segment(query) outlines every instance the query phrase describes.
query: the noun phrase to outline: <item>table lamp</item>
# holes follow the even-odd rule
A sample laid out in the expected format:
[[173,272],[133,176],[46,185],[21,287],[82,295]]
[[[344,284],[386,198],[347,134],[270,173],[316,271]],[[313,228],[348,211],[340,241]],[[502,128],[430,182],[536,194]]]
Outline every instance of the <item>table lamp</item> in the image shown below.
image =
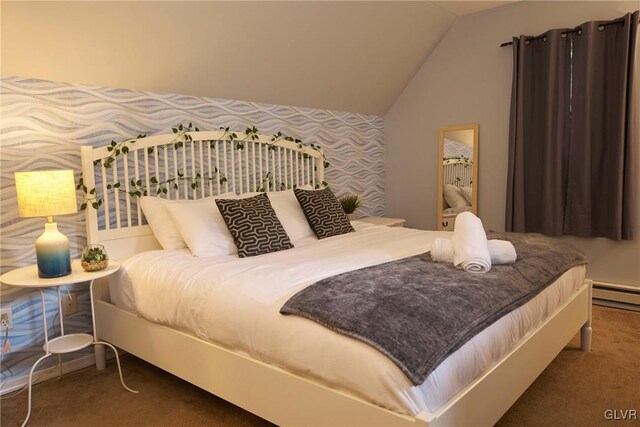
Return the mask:
[[73,170],[45,170],[47,171],[16,172],[15,177],[19,217],[47,217],[48,221],[45,225],[45,232],[36,240],[36,254],[39,277],[48,278],[65,276],[71,273],[70,250],[68,238],[58,231],[57,225],[53,220],[53,215],[63,215],[77,212],[77,205]]

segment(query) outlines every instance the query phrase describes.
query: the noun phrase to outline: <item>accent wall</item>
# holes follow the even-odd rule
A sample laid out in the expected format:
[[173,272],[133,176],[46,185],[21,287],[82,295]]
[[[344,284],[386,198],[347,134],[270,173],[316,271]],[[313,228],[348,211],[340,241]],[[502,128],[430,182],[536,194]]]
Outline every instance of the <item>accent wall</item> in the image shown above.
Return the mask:
[[[148,135],[170,133],[173,126],[191,121],[202,130],[214,130],[223,125],[241,133],[249,125],[258,127],[260,133],[271,134],[279,131],[322,147],[331,165],[324,177],[336,194],[357,193],[363,198],[363,205],[358,213],[362,216],[384,214],[384,120],[377,116],[231,100],[146,92],[56,82],[27,78],[8,76],[0,79],[1,149],[1,269],[3,273],[15,268],[35,263],[35,241],[43,230],[45,218],[18,218],[13,172],[43,169],[72,169],[76,171],[76,181],[80,176],[80,145],[100,146],[144,133]],[[8,335],[11,345],[11,351],[2,355],[2,383],[25,374],[37,358],[43,354],[44,335],[39,293],[27,290],[1,286],[2,308],[11,307],[14,324]],[[59,228],[70,240],[72,257],[78,258],[86,242],[84,213],[56,217]],[[65,331],[70,332],[91,332],[90,305],[87,285],[78,285],[70,290],[78,293],[78,312],[65,319]],[[59,333],[56,292],[49,289],[46,293],[48,332],[53,336]],[[63,362],[90,354],[91,348],[63,356]],[[42,367],[54,366],[58,358],[50,357]],[[79,192],[78,207],[83,200]]]

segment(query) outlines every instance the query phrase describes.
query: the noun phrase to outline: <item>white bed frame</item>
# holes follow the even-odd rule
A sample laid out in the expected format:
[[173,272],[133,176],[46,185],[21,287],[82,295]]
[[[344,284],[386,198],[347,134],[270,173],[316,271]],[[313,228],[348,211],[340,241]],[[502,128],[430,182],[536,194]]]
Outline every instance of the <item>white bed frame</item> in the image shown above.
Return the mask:
[[[571,298],[506,355],[434,413],[423,412],[414,416],[403,415],[377,406],[351,394],[331,388],[314,379],[308,379],[193,336],[146,320],[111,304],[106,282],[95,287],[94,298],[97,336],[138,357],[278,425],[291,426],[442,426],[495,424],[580,329],[582,351],[590,351],[592,283],[588,280]],[[227,149],[235,144],[221,139],[227,136],[222,132],[189,132],[190,140],[184,141],[184,147],[173,149],[175,133],[144,138],[129,146],[129,153],[118,156],[109,170],[93,162],[107,158],[111,153],[107,148],[81,147],[84,184],[91,190],[99,175],[104,194],[109,182],[129,183],[131,179],[144,181],[146,189],[154,190],[150,177],[163,170],[166,177],[177,176],[179,169],[184,176],[214,176],[218,170],[230,179],[222,186],[215,182],[193,189],[185,184],[167,194],[171,198],[199,198],[225,191],[253,191],[267,172],[286,186],[322,183],[324,176],[322,152],[291,141],[279,140],[273,145],[268,135],[244,142],[244,150]],[[88,243],[102,243],[113,258],[120,258],[159,247],[149,227],[143,224],[136,198],[121,194],[120,198],[106,199],[98,211],[89,206],[87,210]],[[104,347],[96,347],[96,362],[98,369],[105,369]],[[213,150],[207,141],[217,141]],[[99,221],[100,213],[107,221]],[[155,153],[146,153],[152,146]]]

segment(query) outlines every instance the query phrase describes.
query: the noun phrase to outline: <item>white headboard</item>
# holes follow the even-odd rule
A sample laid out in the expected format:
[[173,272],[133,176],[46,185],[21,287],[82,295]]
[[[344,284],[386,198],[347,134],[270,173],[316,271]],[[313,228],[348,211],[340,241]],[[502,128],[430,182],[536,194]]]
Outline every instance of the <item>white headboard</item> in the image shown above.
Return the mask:
[[461,187],[470,187],[473,182],[474,173],[473,168],[474,166],[473,161],[465,158],[454,158],[452,159],[447,159],[443,161],[443,183],[455,185]]
[[[143,219],[138,196],[145,193],[173,200],[202,198],[227,192],[278,191],[305,185],[324,186],[324,155],[317,146],[303,144],[298,140],[279,134],[271,136],[249,132],[238,136],[228,131],[179,131],[175,129],[173,134],[151,136],[95,148],[87,146],[81,148],[83,182],[88,200],[86,208],[87,238],[88,243],[104,245],[112,258],[117,259],[160,247],[150,228]],[[97,209],[92,204],[101,201]]]

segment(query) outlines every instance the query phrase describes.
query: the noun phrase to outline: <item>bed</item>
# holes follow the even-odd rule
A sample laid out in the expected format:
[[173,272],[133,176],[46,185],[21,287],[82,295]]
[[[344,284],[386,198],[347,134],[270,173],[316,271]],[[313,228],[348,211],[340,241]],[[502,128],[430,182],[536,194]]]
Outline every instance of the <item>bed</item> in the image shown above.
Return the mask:
[[[278,425],[487,425],[495,423],[561,350],[577,331],[582,330],[582,350],[590,350],[591,283],[584,279],[584,267],[573,267],[526,305],[496,322],[444,361],[421,386],[413,386],[389,360],[368,345],[329,330],[306,319],[278,315],[278,307],[295,292],[328,275],[426,252],[433,238],[447,233],[389,228],[354,222],[356,232],[330,239],[301,241],[293,250],[240,260],[233,256],[213,260],[193,257],[187,250],[162,251],[141,214],[135,194],[141,187],[173,199],[198,199],[229,191],[237,193],[258,189],[271,191],[306,185],[319,186],[324,182],[324,157],[322,151],[289,139],[259,135],[242,141],[242,148],[224,132],[194,132],[146,137],[128,146],[125,155],[113,156],[114,149],[82,147],[83,183],[89,189],[96,187],[106,196],[96,209],[87,208],[88,242],[104,244],[112,257],[120,259],[124,266],[116,282],[100,284],[93,293],[97,336],[173,374]],[[188,176],[215,177],[195,186],[185,179],[167,188],[160,185],[175,176]],[[204,291],[189,284],[213,277],[222,285]],[[97,368],[104,368],[104,349],[96,348]],[[181,305],[180,298],[191,292],[202,307],[196,309],[187,297]],[[289,267],[286,284],[278,274],[284,264]],[[124,191],[109,193],[115,183],[121,183]],[[498,350],[487,343],[499,341]],[[531,323],[522,329],[524,318]]]

